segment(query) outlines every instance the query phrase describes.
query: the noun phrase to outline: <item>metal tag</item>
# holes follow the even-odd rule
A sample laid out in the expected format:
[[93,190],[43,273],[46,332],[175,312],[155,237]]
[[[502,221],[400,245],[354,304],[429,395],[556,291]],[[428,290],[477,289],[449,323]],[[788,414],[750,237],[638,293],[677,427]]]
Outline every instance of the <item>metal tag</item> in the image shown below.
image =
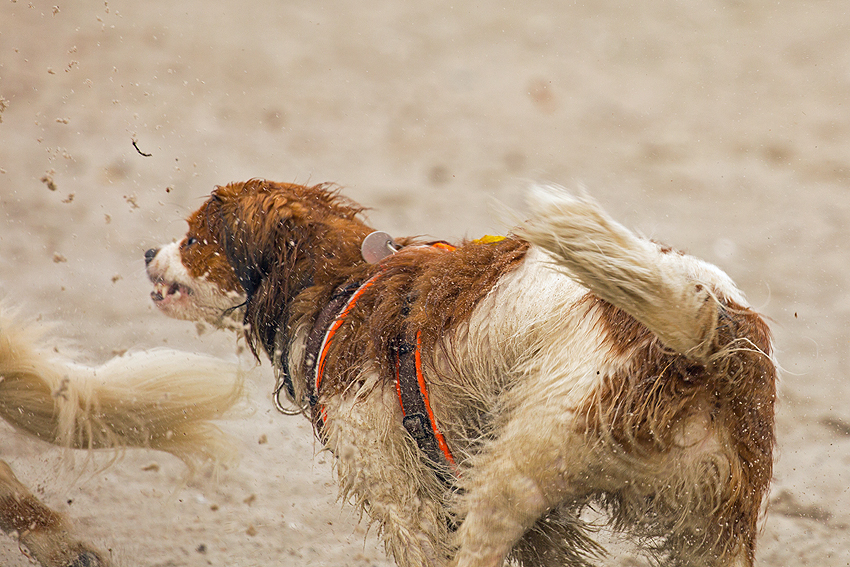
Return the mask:
[[364,260],[370,264],[374,264],[395,253],[399,248],[390,235],[382,231],[375,231],[366,236],[361,245],[361,253]]

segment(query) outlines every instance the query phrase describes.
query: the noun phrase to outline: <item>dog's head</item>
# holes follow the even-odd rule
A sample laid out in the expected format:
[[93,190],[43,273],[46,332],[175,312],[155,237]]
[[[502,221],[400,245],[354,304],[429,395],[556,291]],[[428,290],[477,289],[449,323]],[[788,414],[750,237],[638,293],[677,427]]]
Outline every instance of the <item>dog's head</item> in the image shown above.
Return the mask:
[[221,328],[244,326],[251,345],[258,340],[268,353],[272,352],[274,337],[279,327],[287,324],[287,310],[294,296],[318,280],[344,276],[345,266],[362,263],[359,252],[360,242],[371,230],[357,218],[362,208],[341,197],[327,184],[310,187],[257,180],[217,187],[206,202],[188,218],[189,229],[182,240],[145,253],[147,272],[155,287],[151,297],[160,310],[172,317],[206,322]]

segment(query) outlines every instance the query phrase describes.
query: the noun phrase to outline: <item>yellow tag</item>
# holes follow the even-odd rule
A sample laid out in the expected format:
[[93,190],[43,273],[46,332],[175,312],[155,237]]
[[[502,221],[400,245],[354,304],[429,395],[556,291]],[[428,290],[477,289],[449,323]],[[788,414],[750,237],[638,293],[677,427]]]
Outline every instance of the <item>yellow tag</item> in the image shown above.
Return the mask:
[[505,236],[491,235],[485,235],[480,238],[472,241],[475,244],[490,244],[499,242],[505,239]]

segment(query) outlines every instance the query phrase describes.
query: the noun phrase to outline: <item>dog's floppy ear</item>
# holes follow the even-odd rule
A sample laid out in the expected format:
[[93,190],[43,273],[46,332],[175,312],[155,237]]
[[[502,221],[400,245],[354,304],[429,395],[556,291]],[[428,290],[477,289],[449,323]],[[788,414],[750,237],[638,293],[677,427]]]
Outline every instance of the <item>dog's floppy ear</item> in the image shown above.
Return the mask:
[[309,278],[309,271],[295,269],[300,260],[305,260],[304,247],[308,235],[305,224],[309,216],[309,207],[285,187],[259,180],[254,180],[244,183],[236,183],[216,188],[209,202],[209,221],[214,224],[218,240],[246,295],[245,331],[249,344],[256,355],[255,343],[259,341],[268,354],[272,354],[275,336],[280,325],[286,324],[287,308],[292,298],[307,282],[302,280]]
[[255,187],[250,183],[234,184],[217,188],[212,195],[211,206],[215,208],[220,242],[239,281],[249,298],[254,295],[262,280],[278,267],[287,256],[287,247],[293,244],[293,217],[304,215],[304,206],[281,192],[274,192],[263,186]]

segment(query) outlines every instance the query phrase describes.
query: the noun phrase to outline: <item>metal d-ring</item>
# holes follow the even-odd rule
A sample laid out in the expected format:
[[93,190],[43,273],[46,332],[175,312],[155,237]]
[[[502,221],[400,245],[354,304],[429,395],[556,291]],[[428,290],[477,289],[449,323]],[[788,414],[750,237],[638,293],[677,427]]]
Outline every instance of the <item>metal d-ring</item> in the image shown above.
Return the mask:
[[[308,405],[298,406],[295,401],[290,395],[286,386],[287,378],[286,374],[280,368],[276,368],[275,374],[276,376],[276,384],[273,393],[273,402],[277,410],[281,413],[290,416],[305,414]],[[286,407],[281,400],[281,394],[285,394],[292,405]]]

